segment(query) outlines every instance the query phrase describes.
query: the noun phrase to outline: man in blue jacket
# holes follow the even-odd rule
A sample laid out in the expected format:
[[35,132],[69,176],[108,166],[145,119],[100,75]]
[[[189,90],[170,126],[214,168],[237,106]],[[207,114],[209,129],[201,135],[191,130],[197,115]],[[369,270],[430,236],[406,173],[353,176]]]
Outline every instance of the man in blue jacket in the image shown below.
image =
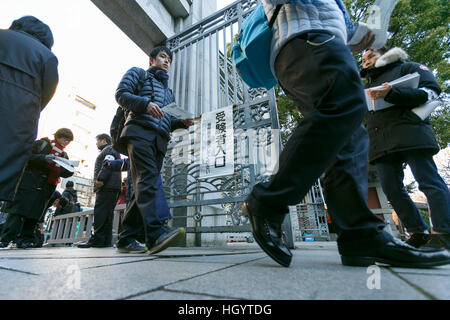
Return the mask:
[[[123,77],[116,91],[116,100],[122,108],[126,109],[127,117],[120,137],[126,141],[132,176],[134,186],[129,205],[128,204],[117,244],[118,252],[142,253],[148,250],[153,254],[161,251],[174,244],[184,236],[185,231],[182,227],[169,231],[163,225],[157,214],[156,204],[157,182],[171,132],[179,128],[187,128],[194,123],[192,119],[181,120],[164,113],[164,106],[174,102],[173,92],[168,88],[169,71],[172,60],[172,52],[167,47],[156,47],[150,53],[150,67],[147,71],[136,67],[130,69]],[[146,244],[137,241],[142,225],[144,223]]]
[[[338,248],[343,265],[364,266],[380,263],[403,267],[428,267],[450,263],[450,254],[443,250],[421,251],[395,239],[384,230],[385,224],[371,212],[367,204],[368,182],[368,168],[367,157],[369,142],[367,132],[361,124],[367,109],[365,101],[364,89],[357,66],[347,44],[353,33],[353,25],[341,0],[283,0],[262,0],[269,20],[278,4],[283,5],[273,26],[273,37],[271,47],[271,67],[285,93],[293,100],[304,116],[284,148],[279,160],[279,170],[268,183],[260,183],[255,186],[243,205],[243,212],[248,215],[255,239],[264,251],[279,264],[289,267],[293,255],[282,240],[281,225],[290,206],[300,202],[317,179],[323,175],[324,194],[330,215],[338,234]],[[357,46],[349,48],[356,52],[370,47],[375,39],[369,33]]]

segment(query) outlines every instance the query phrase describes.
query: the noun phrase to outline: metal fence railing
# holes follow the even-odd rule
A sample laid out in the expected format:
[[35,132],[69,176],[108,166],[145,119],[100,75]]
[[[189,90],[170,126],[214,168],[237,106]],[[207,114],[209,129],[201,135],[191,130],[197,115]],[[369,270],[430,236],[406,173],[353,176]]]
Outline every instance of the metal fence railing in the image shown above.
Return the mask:
[[[94,218],[94,210],[89,210],[80,212],[65,214],[52,217],[49,223],[49,236],[46,240],[46,243],[50,245],[59,244],[70,244],[82,241],[86,241],[90,239],[92,233],[92,229]],[[116,240],[119,232],[121,219],[126,206],[124,203],[115,207],[114,211],[113,226],[113,244]]]

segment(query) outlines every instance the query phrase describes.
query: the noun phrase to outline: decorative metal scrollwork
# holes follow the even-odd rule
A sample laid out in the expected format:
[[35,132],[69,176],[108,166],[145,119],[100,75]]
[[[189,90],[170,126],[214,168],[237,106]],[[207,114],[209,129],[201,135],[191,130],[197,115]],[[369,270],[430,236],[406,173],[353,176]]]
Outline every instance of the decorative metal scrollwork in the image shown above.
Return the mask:
[[249,88],[248,90],[249,96],[251,100],[255,100],[262,97],[267,96],[267,90],[264,88]]
[[179,37],[177,37],[173,39],[168,42],[167,45],[170,50],[174,50],[174,49],[179,47],[181,43],[181,38]]
[[223,17],[225,21],[228,21],[232,19],[237,16],[237,11],[235,7],[233,7],[231,8],[225,12]]
[[196,212],[193,216],[194,221],[200,222],[201,221],[203,217],[201,213],[202,212]]

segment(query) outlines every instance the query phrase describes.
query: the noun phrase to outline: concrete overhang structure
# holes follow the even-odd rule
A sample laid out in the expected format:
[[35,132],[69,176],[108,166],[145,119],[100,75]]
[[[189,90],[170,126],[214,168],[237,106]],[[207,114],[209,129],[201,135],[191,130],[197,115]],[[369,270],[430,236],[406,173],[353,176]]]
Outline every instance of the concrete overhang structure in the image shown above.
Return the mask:
[[216,8],[216,0],[90,0],[108,17],[133,41],[146,53],[148,54],[152,48],[158,45],[163,44],[165,40],[205,17],[215,12]]

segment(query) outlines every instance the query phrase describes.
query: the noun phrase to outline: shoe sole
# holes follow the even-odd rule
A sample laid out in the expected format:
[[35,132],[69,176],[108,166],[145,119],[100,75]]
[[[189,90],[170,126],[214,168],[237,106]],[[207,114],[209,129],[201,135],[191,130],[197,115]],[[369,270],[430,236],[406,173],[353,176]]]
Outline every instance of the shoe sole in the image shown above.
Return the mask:
[[263,243],[264,243],[253,231],[252,220],[249,213],[248,209],[244,205],[242,208],[242,212],[244,216],[248,217],[248,218],[250,222],[250,228],[255,240],[257,243],[266,254],[276,262],[284,267],[289,267],[292,259],[291,258],[289,262],[286,262],[281,260],[277,257],[272,254],[270,250],[266,249]]
[[394,261],[387,259],[373,257],[351,256],[341,256],[341,261],[343,265],[348,266],[352,266],[367,267],[373,265],[380,264],[384,264],[388,265],[392,267],[417,268],[430,268],[450,264],[450,259],[440,261],[424,262],[402,262]]
[[157,246],[152,248],[149,252],[150,255],[158,253],[164,250],[172,245],[176,243],[183,238],[186,233],[184,228],[180,228],[180,232],[176,233]]
[[146,253],[148,250],[148,248],[144,249],[146,250],[141,250],[135,251],[123,248],[116,248],[116,251],[119,253],[137,253],[135,254]]

